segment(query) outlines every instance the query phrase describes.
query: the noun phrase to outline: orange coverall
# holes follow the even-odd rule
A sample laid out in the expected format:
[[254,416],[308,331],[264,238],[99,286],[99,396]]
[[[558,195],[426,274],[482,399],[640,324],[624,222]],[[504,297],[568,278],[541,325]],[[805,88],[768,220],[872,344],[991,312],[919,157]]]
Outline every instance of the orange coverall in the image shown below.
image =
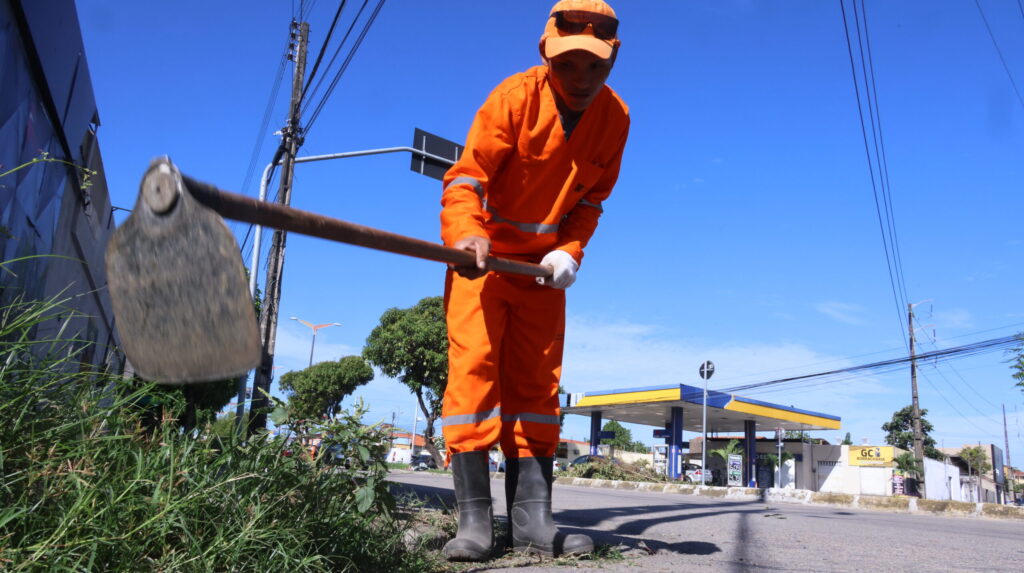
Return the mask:
[[[470,235],[489,237],[494,256],[536,263],[553,249],[565,250],[579,263],[618,176],[629,127],[628,108],[611,88],[604,86],[567,138],[559,117],[545,65],[507,78],[492,92],[475,117],[462,157],[445,175],[441,217],[443,242],[449,246]],[[447,271],[445,297],[449,344],[449,376],[442,409],[442,427],[449,453],[488,450],[499,441],[507,458],[554,456],[560,430],[557,391],[561,370],[565,316],[565,291],[538,284],[532,277],[491,272],[473,281]]]

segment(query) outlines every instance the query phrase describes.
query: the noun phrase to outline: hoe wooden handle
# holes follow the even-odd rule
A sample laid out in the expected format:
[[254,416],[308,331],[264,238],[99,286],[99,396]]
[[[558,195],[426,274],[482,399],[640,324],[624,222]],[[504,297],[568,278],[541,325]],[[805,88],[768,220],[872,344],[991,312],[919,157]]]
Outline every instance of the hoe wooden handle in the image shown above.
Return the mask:
[[[271,202],[262,201],[222,190],[214,186],[181,174],[185,190],[200,203],[226,218],[383,251],[462,266],[475,266],[475,256],[469,252],[345,221]],[[175,200],[166,196],[167,190],[175,188],[170,181],[153,179],[171,176],[166,172],[151,169],[143,182],[142,189],[148,205],[158,212],[162,209],[173,209]],[[551,277],[550,267],[491,256],[488,260],[488,269],[496,271],[539,277]]]

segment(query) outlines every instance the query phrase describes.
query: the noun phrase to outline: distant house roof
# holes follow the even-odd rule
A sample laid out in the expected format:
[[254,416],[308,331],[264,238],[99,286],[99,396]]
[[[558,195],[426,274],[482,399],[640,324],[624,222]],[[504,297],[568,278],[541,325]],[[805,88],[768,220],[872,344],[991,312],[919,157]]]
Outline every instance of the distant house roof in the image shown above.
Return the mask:
[[[402,439],[409,440],[411,436],[411,432],[399,431],[397,430],[392,433],[392,439]],[[424,436],[417,433],[415,437],[415,447],[425,447],[426,442]]]

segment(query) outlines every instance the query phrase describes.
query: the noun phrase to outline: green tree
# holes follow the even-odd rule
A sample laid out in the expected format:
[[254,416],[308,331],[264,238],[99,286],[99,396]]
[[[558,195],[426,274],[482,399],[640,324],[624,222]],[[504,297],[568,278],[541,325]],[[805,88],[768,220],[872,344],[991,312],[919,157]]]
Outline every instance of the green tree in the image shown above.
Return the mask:
[[361,386],[372,380],[374,376],[373,370],[361,356],[347,356],[335,361],[320,362],[302,370],[288,372],[280,378],[279,385],[288,397],[288,407],[291,418],[297,420],[320,419],[323,415],[333,419],[339,408],[341,401]]
[[913,452],[907,451],[893,458],[894,463],[897,468],[905,474],[912,473],[916,475],[921,475],[922,471],[922,463],[917,460]]
[[1012,377],[1017,380],[1016,385],[1020,387],[1022,392],[1024,392],[1024,331],[1016,335],[1019,343],[1008,351],[1013,356],[1009,361],[1011,364]]
[[853,443],[851,437],[851,433],[847,432],[842,442],[841,441],[841,445],[852,445]]
[[[709,450],[709,454],[720,458],[727,468],[728,466],[728,460],[730,455],[742,455],[743,453],[739,439],[732,439],[722,448],[713,450]],[[726,472],[721,472],[720,479],[726,479]],[[709,468],[704,468],[705,472]]]
[[629,444],[628,451],[643,453],[649,452],[650,449],[647,445],[640,441],[634,441]]
[[373,329],[363,349],[363,357],[385,375],[397,379],[408,387],[416,397],[420,408],[426,418],[424,433],[426,440],[426,447],[439,467],[444,463],[434,443],[434,421],[440,416],[442,399],[447,382],[448,370],[448,340],[442,297],[429,297],[421,300],[414,306],[406,309],[392,308],[384,312],[377,327]]
[[[885,442],[890,445],[913,452],[914,448],[913,421],[913,406],[909,405],[895,412],[891,421],[883,424],[881,428],[886,433]],[[933,459],[940,460],[944,457],[935,446],[936,442],[930,435],[934,427],[926,420],[927,409],[921,409],[921,428],[923,436],[924,456]]]
[[606,443],[618,449],[625,450],[629,450],[632,440],[631,431],[623,426],[618,422],[614,420],[608,420],[602,428],[602,431],[610,431],[615,433],[614,437],[610,439],[602,439],[602,443]]
[[988,460],[985,450],[979,446],[965,446],[957,454],[961,459],[969,465],[969,475],[978,475],[990,471],[992,467]]
[[[968,464],[969,476],[973,475],[978,476],[983,473],[990,471],[992,467],[988,460],[985,450],[979,446],[965,446],[957,454],[962,460]],[[976,482],[976,487],[980,487],[980,480]],[[977,497],[980,501],[980,490]]]
[[740,440],[734,438],[727,443],[725,447],[713,450],[709,450],[709,454],[719,457],[723,462],[728,463],[728,459],[729,455],[742,454],[742,448],[740,444]]
[[790,430],[784,432],[784,440],[799,440],[803,442],[807,442],[811,440],[809,433],[805,431]]

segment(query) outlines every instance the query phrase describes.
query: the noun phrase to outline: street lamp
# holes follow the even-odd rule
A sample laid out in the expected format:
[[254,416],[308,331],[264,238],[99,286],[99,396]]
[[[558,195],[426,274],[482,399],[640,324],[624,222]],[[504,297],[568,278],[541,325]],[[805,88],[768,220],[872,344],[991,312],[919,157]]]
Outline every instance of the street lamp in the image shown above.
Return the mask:
[[313,363],[313,355],[315,344],[316,334],[319,329],[331,326],[341,326],[341,324],[336,322],[320,324],[315,325],[311,323],[293,316],[289,318],[301,323],[311,328],[313,333],[310,353],[309,366],[311,367]]

